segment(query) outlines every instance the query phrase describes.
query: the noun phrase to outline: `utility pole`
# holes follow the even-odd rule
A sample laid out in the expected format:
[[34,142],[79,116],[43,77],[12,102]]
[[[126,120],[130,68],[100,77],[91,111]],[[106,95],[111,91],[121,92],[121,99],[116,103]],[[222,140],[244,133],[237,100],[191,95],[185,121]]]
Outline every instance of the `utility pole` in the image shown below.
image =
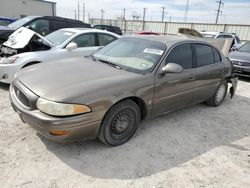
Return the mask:
[[83,1],[83,22],[85,22],[85,3]]
[[164,21],[165,11],[165,7],[161,7],[162,9],[162,23]]
[[144,32],[145,28],[145,20],[146,12],[146,8],[143,8],[143,27],[142,29]]
[[102,9],[101,10],[101,19],[103,23],[104,15],[105,11]]
[[123,20],[126,20],[126,17],[125,19],[126,15],[126,9],[123,9]]
[[218,24],[219,14],[222,14],[221,7],[221,6],[225,4],[221,1],[223,0],[219,0],[218,2],[217,0],[218,5],[218,9],[216,10],[217,14],[215,24]]
[[170,15],[169,22],[171,22],[172,18]]
[[185,14],[184,21],[187,22],[187,17],[189,9],[189,0],[187,0]]
[[147,8],[143,8],[143,23],[145,21],[146,9]]
[[75,16],[75,20],[77,20],[77,11],[75,10],[74,12]]
[[78,21],[80,18],[80,5],[78,0]]

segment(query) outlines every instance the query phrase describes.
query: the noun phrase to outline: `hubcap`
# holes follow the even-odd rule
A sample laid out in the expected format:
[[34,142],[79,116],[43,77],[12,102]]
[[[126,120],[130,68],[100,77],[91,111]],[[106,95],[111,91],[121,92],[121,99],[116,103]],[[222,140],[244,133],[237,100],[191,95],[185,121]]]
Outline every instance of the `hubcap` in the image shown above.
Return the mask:
[[220,85],[217,91],[216,96],[216,102],[219,102],[217,103],[221,102],[224,97],[226,90],[226,88],[224,84]]
[[135,117],[134,113],[129,108],[118,113],[117,114],[113,119],[111,123],[110,130],[111,135],[113,138],[114,139],[121,139],[125,137],[133,128],[134,123],[135,121]]

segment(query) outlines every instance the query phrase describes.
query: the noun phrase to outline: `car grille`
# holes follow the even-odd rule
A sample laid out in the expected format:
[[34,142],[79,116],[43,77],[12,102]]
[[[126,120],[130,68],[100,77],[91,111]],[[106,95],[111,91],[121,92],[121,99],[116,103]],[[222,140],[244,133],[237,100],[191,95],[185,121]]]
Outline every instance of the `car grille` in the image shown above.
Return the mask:
[[245,66],[250,66],[250,62],[236,61],[232,61],[234,65]]
[[29,108],[31,107],[31,102],[27,96],[20,90],[14,85],[13,84],[15,94],[16,96],[23,105]]

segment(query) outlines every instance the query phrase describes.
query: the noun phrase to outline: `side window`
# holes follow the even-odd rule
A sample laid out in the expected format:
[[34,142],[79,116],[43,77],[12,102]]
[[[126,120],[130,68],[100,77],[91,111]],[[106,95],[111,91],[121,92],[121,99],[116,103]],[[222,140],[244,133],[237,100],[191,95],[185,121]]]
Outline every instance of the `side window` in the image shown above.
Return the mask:
[[47,35],[48,34],[50,29],[49,28],[49,21],[44,19],[37,19],[35,20],[29,24],[27,26],[34,31],[38,33],[43,35]]
[[107,34],[103,34],[99,33],[98,35],[99,41],[99,46],[105,46],[114,41],[115,40],[117,39],[113,36]]
[[174,48],[167,57],[165,61],[165,64],[170,63],[174,63],[178,64],[184,68],[182,69],[191,69],[193,66],[193,58],[191,44],[181,44]]
[[230,35],[218,35],[217,38],[234,38]]
[[51,30],[54,31],[59,30],[57,29],[68,28],[69,27],[68,23],[64,21],[58,20],[50,20],[51,24]]
[[218,51],[214,48],[213,47],[214,61],[216,63],[221,62],[221,56]]
[[196,61],[197,67],[200,67],[209,65],[214,63],[214,61],[213,48],[209,46],[202,44],[195,44],[194,46],[196,53]]
[[96,46],[95,43],[95,34],[91,33],[92,34],[85,34],[78,36],[71,41],[71,42],[75,42],[76,43],[78,47],[89,47]]

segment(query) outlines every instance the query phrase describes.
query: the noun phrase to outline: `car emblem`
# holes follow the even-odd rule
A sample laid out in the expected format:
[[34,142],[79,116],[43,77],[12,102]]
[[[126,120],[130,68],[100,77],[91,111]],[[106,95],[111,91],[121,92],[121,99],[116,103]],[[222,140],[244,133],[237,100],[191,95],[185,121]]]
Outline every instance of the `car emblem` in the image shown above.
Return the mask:
[[242,62],[238,62],[238,65],[242,65],[243,63]]

